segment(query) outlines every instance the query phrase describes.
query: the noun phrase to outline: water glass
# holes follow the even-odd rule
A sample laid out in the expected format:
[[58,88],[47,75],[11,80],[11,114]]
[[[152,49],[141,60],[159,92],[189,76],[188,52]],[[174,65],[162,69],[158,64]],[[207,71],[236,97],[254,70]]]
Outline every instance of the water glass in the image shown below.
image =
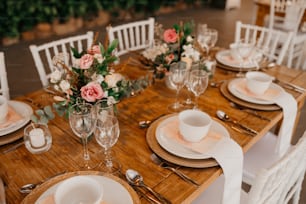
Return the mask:
[[191,90],[195,96],[195,104],[194,109],[198,109],[198,99],[200,95],[204,93],[208,85],[208,80],[209,76],[207,72],[201,69],[195,69],[191,71],[190,74],[188,81],[189,85]]

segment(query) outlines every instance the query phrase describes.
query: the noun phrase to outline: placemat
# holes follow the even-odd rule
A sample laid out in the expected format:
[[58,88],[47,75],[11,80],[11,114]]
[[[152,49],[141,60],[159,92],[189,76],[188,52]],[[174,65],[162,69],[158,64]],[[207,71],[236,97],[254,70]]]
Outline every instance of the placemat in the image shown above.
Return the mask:
[[220,86],[220,90],[224,97],[228,98],[227,99],[244,107],[251,108],[256,110],[273,111],[282,109],[278,106],[274,104],[270,105],[266,105],[256,104],[245,101],[242,100],[236,97],[229,92],[228,87],[228,83],[231,81],[226,81]]
[[188,159],[176,156],[163,149],[158,143],[156,139],[155,132],[160,122],[176,114],[171,114],[160,118],[152,123],[148,129],[146,135],[146,139],[148,144],[152,151],[160,157],[167,161],[172,163],[175,164],[187,167],[200,168],[206,168],[211,167],[218,166],[218,164],[215,159]]
[[97,171],[79,171],[75,172],[69,172],[55,177],[47,181],[36,188],[27,196],[26,196],[22,202],[22,204],[31,204],[35,203],[38,198],[47,190],[51,187],[59,182],[71,177],[81,175],[97,175],[107,177],[112,179],[124,186],[131,196],[134,204],[140,204],[140,201],[138,196],[135,191],[134,191],[130,185],[121,179],[112,175]]

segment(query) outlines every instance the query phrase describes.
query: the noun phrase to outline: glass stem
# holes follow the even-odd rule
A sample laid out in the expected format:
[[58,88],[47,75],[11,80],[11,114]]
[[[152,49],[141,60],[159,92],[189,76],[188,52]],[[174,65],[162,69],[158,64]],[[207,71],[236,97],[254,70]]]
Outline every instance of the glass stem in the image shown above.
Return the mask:
[[84,135],[82,136],[83,148],[83,155],[84,159],[86,162],[87,164],[90,159],[89,153],[88,150],[88,140],[86,135]]
[[105,164],[108,169],[111,169],[113,166],[111,152],[109,148],[105,148],[104,155],[105,153]]
[[179,105],[179,99],[178,101],[180,89],[179,87],[176,92],[175,106],[177,109]]
[[198,109],[198,97],[200,96],[195,96],[195,102],[194,109]]

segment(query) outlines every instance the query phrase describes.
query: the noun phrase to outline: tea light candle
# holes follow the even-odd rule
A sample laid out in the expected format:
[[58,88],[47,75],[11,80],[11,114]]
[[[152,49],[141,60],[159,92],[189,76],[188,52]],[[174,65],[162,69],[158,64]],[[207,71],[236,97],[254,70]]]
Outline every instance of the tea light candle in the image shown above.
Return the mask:
[[36,128],[32,130],[29,133],[30,140],[33,147],[40,147],[44,145],[45,143],[44,131],[40,128]]

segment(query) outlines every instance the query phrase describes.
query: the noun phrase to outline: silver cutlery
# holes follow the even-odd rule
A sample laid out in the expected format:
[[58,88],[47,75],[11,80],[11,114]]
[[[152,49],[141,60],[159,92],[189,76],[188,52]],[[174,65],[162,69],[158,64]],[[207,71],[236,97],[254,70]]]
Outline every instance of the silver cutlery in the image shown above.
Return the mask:
[[233,120],[224,112],[220,110],[219,109],[216,113],[218,118],[222,120],[222,121],[229,122],[233,124],[238,126],[239,127],[247,133],[253,136],[257,135],[258,133],[257,131],[250,128],[244,125],[239,123],[238,121],[234,120]]
[[143,178],[138,172],[132,169],[128,169],[126,172],[126,178],[129,183],[135,186],[144,188],[157,198],[161,203],[167,204],[171,204],[171,202],[160,194],[155,191],[144,183]]
[[301,93],[305,93],[306,91],[305,89],[301,87],[291,83],[282,81],[274,77],[273,82],[274,82],[284,87],[295,91]]
[[147,120],[139,121],[138,126],[139,124],[139,128],[148,128],[150,125],[152,123],[160,118],[166,114],[162,114],[160,115],[155,118],[151,120]]
[[248,113],[251,114],[252,114],[252,115],[264,120],[270,121],[272,120],[268,118],[259,114],[257,111],[250,109],[244,107],[237,104],[233,102],[230,102],[231,107],[235,108]]
[[171,170],[173,172],[185,181],[190,183],[196,186],[199,186],[199,184],[195,181],[186,175],[182,172],[171,166],[165,161],[164,161],[155,154],[153,154],[155,153],[151,154],[151,160],[156,164],[162,167],[163,168]]
[[36,187],[45,182],[55,177],[63,174],[67,172],[66,169],[65,171],[58,173],[47,178],[42,181],[41,181],[37,183],[31,183],[23,185],[19,190],[20,193],[27,194],[31,193]]
[[153,204],[163,204],[155,198],[151,196],[146,194],[135,186],[132,186],[135,191],[150,203]]
[[4,154],[8,153],[15,150],[20,147],[24,144],[24,140],[22,140],[20,141],[11,147],[10,147],[2,152]]

